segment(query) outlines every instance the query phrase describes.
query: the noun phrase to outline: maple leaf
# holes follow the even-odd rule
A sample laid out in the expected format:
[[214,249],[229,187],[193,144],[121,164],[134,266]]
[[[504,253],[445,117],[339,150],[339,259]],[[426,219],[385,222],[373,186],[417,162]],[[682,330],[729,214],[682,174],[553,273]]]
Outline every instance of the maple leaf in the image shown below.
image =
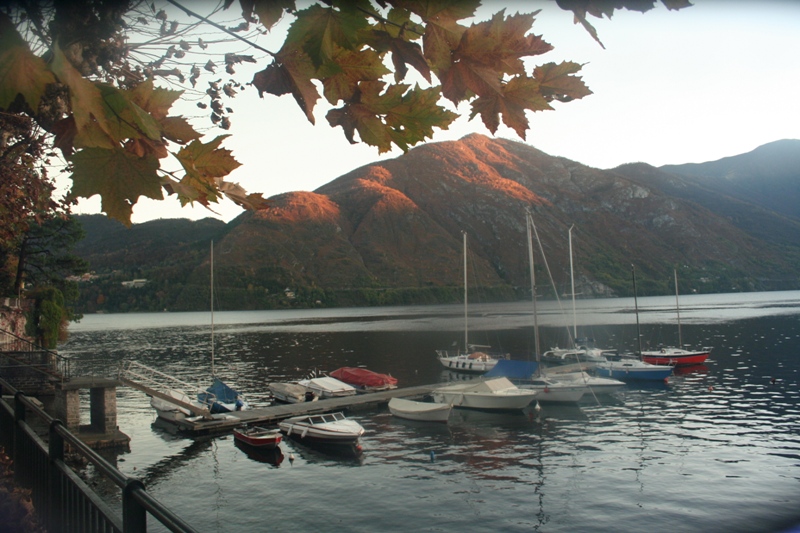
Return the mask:
[[425,32],[423,36],[423,47],[425,57],[436,74],[450,67],[452,61],[451,54],[457,47],[466,28],[457,21],[473,17],[476,10],[480,5],[480,0],[400,0],[394,3],[395,7],[407,10],[419,16],[426,24]]
[[89,198],[97,194],[102,197],[102,210],[110,217],[115,218],[129,227],[133,207],[140,196],[160,200],[164,198],[161,189],[161,180],[157,173],[159,166],[158,159],[153,156],[139,157],[121,148],[108,149],[98,148],[86,148],[72,155],[70,159],[73,165],[73,173],[71,177],[73,185],[68,197],[72,199],[79,197]]
[[220,135],[208,143],[203,143],[198,140],[193,140],[189,145],[185,146],[175,155],[187,173],[181,181],[182,185],[192,187],[214,201],[218,200],[219,192],[214,178],[220,178],[225,176],[241,165],[238,161],[234,159],[229,150],[220,148],[220,144],[229,135]]
[[541,94],[549,101],[554,99],[560,101],[565,102],[584,97],[592,93],[579,76],[574,76],[582,67],[580,64],[566,61],[559,64],[551,63],[544,64],[539,66],[534,69],[534,77],[539,84]]
[[152,140],[161,140],[161,129],[155,118],[149,113],[134,103],[129,99],[130,93],[105,84],[97,84],[105,104],[106,115],[109,130],[113,139],[119,140],[139,138],[143,135]]
[[489,20],[473,25],[464,32],[458,47],[454,52],[455,61],[467,61],[493,67],[501,74],[519,75],[525,72],[521,58],[543,54],[552,50],[552,46],[543,40],[541,36],[525,35],[531,28],[538,12],[505,17],[502,9]]
[[137,85],[131,92],[130,100],[137,105],[152,115],[155,119],[159,121],[166,117],[171,107],[182,95],[184,91],[177,91],[161,88],[155,88],[152,80],[147,80]]
[[361,42],[360,32],[368,28],[369,24],[363,12],[356,9],[358,2],[349,2],[342,5],[337,9],[313,5],[297,13],[297,18],[290,27],[283,48],[287,50],[300,46],[310,59],[315,68],[333,59],[337,46],[344,49],[353,50],[358,48]]
[[37,110],[47,85],[55,82],[55,78],[42,59],[32,53],[7,16],[3,12],[0,16],[0,108],[6,109],[16,98],[18,94],[22,95],[28,105],[33,111]]
[[241,2],[245,16],[245,19],[249,20],[248,15],[253,12],[257,15],[260,22],[268,31],[282,18],[284,11],[296,11],[295,0],[258,0],[252,1],[252,11],[246,11],[244,0]]
[[472,110],[470,120],[480,113],[484,125],[494,134],[498,128],[501,114],[503,119],[503,123],[514,130],[524,140],[529,123],[525,114],[526,110],[538,111],[552,109],[546,98],[541,94],[539,84],[535,79],[523,76],[519,76],[512,79],[503,86],[500,93],[475,99],[471,104]]
[[359,83],[360,97],[357,103],[347,103],[342,107],[329,111],[327,118],[331,126],[341,126],[347,139],[354,144],[356,131],[362,141],[378,148],[381,153],[391,150],[393,143],[405,151],[412,145],[432,136],[433,127],[446,128],[458,115],[438,106],[439,93],[437,88],[408,90],[409,86],[404,84],[390,85],[384,93],[384,82],[375,81]]
[[264,92],[279,95],[291,93],[309,121],[314,125],[315,121],[313,109],[319,96],[316,86],[310,81],[315,71],[307,56],[301,50],[292,50],[287,52],[279,53],[275,61],[264,70],[256,73],[251,83],[256,87],[262,97]]
[[238,205],[246,209],[255,210],[263,209],[270,206],[269,201],[263,198],[262,193],[256,193],[248,194],[244,188],[237,183],[227,182],[218,177],[216,183],[219,190],[228,198]]
[[67,60],[57,44],[53,51],[53,60],[50,66],[61,83],[65,84],[70,90],[70,102],[75,122],[76,132],[74,145],[78,147],[96,147],[113,149],[117,146],[119,139],[112,139],[109,125],[106,119],[106,106],[101,92],[98,86],[83,77]]
[[184,117],[165,117],[160,123],[164,137],[174,142],[183,144],[189,141],[199,139],[201,136],[188,122]]
[[390,71],[383,63],[379,54],[372,50],[353,51],[338,49],[334,62],[327,63],[320,68],[318,75],[322,80],[324,89],[324,96],[331,104],[335,104],[340,100],[350,100],[355,93],[359,81],[370,81],[379,79]]

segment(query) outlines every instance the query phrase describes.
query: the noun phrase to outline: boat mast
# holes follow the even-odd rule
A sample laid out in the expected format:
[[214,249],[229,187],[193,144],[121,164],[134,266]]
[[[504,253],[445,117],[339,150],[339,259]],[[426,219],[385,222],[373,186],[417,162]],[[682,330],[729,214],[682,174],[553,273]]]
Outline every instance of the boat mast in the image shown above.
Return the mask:
[[210,246],[210,300],[211,322],[211,371],[212,377],[215,377],[215,351],[214,347],[215,343],[214,334],[214,267],[213,244],[213,239]]
[[632,269],[632,274],[634,294],[635,311],[636,315],[637,335],[639,353],[640,359],[642,356],[642,343],[641,336],[639,319],[638,310],[638,303],[636,283],[635,269],[634,265],[631,265]]
[[576,344],[577,334],[576,303],[575,302],[575,290],[574,277],[573,260],[572,237],[572,230],[574,227],[574,223],[569,229],[568,235],[569,237],[570,269],[571,283],[572,300],[573,322],[573,347]]
[[526,214],[526,225],[528,240],[528,249],[530,272],[532,299],[534,316],[535,355],[537,364],[540,360],[540,348],[539,341],[538,318],[536,293],[533,245],[532,241],[533,237],[531,229],[533,224],[532,217],[529,211]]
[[680,313],[678,284],[677,275],[677,271],[678,270],[674,269],[675,294],[676,296],[676,309],[677,315],[678,331],[679,341],[678,348],[682,348],[683,346],[682,340],[681,325]]
[[467,233],[462,230],[463,240],[463,265],[464,287],[464,332],[465,354],[469,353],[468,340],[468,291],[467,268]]

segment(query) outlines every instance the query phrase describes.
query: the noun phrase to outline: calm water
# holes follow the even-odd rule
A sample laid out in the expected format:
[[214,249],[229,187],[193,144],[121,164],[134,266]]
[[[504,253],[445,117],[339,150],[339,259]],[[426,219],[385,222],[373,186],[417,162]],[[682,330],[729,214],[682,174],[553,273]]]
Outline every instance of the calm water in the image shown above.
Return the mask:
[[[516,415],[455,411],[448,425],[429,425],[395,419],[384,409],[349,413],[367,429],[360,459],[336,457],[309,450],[289,441],[281,444],[284,458],[248,456],[229,436],[196,441],[171,434],[157,423],[144,393],[124,388],[118,391],[119,428],[131,436],[131,451],[116,457],[121,471],[142,479],[154,495],[201,531],[486,531],[778,531],[800,524],[800,398],[799,387],[800,292],[773,293],[682,296],[681,317],[684,344],[715,347],[708,364],[672,378],[667,385],[631,386],[611,398],[587,399],[578,406],[548,407]],[[300,378],[314,368],[325,371],[358,364],[397,376],[401,386],[432,383],[453,377],[441,369],[433,351],[463,338],[463,314],[460,306],[216,313],[216,372],[246,395],[255,406],[267,404],[266,383]],[[99,372],[128,357],[192,382],[210,379],[209,313],[91,315],[71,327],[71,338],[60,351],[77,359],[76,365]],[[471,306],[470,340],[500,346],[519,359],[528,359],[533,343],[530,303]],[[634,348],[636,331],[632,299],[578,301],[579,332],[593,336],[601,347]],[[639,298],[644,344],[677,343],[674,298]],[[564,345],[572,317],[550,301],[540,305],[541,346]]]

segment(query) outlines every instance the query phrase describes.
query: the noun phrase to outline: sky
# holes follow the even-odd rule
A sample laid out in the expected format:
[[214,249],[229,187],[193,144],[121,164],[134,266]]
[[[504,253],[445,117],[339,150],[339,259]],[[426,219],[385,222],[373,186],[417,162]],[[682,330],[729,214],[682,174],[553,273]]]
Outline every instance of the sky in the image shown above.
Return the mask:
[[[553,0],[518,2],[485,0],[476,20],[484,20],[504,7],[507,15],[541,9],[531,30],[556,48],[532,60],[529,67],[546,62],[574,61],[584,65],[580,75],[594,93],[580,100],[554,105],[555,110],[528,114],[531,126],[524,140],[502,126],[494,136],[521,141],[554,156],[561,156],[592,167],[605,169],[636,161],[656,165],[708,162],[751,151],[761,145],[781,139],[800,139],[800,1],[695,0],[693,7],[671,12],[661,4],[645,14],[620,10],[610,19],[590,19],[606,49],[597,44],[581,26],[573,24],[571,13],[558,8]],[[315,126],[309,123],[291,96],[260,98],[251,86],[232,100],[231,130],[208,130],[205,143],[220,134],[232,134],[223,144],[242,165],[227,178],[252,193],[261,192],[265,198],[288,191],[311,191],[360,166],[401,155],[399,150],[384,154],[364,144],[350,145],[339,128],[331,128],[324,116],[328,108],[318,101]],[[172,197],[162,202],[142,198],[132,211],[134,224],[158,218],[217,218],[229,222],[243,211],[227,199],[209,210],[202,206],[183,207]],[[464,104],[456,110],[464,115],[446,130],[436,130],[432,142],[458,139],[473,132],[491,135],[478,118],[468,121],[469,108]],[[82,200],[75,213],[100,213],[99,198]],[[258,43],[277,51],[283,35],[280,27]],[[197,116],[197,106],[187,103],[175,110]],[[207,127],[208,118],[199,118],[196,124]]]

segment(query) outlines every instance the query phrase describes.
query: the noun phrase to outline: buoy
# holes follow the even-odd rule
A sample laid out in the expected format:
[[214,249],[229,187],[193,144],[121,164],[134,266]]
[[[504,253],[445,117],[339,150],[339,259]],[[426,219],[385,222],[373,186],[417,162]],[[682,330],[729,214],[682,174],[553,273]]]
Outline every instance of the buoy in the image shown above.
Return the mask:
[[431,462],[434,462],[435,460],[435,451],[431,450],[430,453],[430,458]]
[[714,389],[714,387],[713,386],[709,386],[708,389],[708,391],[713,391]]

